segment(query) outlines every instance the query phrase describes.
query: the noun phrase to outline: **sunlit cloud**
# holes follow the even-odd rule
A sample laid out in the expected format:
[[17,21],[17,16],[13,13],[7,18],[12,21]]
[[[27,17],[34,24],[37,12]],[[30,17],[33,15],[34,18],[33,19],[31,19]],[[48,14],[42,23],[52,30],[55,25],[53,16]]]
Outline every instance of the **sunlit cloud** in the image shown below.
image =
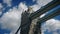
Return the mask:
[[12,2],[12,0],[3,0],[3,3],[7,4],[7,6],[11,6]]

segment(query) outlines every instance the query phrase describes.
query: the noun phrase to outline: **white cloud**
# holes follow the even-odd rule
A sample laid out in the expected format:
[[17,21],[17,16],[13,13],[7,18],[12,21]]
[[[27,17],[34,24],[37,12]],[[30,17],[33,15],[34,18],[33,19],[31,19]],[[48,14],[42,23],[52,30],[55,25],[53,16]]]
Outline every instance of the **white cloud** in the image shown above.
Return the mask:
[[36,4],[34,5],[32,5],[34,11],[36,11],[41,8],[41,7],[46,5],[47,4],[53,0],[33,0],[33,2],[36,1]]
[[9,6],[11,6],[11,1],[13,0],[3,0],[3,3],[5,3]]
[[0,21],[2,25],[2,27],[0,28],[5,29],[10,29],[12,32],[12,34],[13,32],[14,34],[20,25],[20,23],[21,19],[20,21],[21,16],[21,12],[15,8],[11,9],[10,8],[9,12],[5,13],[0,20]]
[[60,29],[60,21],[59,20],[51,19],[47,21],[46,22],[43,26],[42,24],[42,32],[43,34],[46,30],[47,28],[49,33],[50,32],[53,31],[53,33],[57,32],[57,29]]
[[35,1],[37,0],[33,0],[33,2]]
[[0,9],[3,8],[2,3],[0,3]]
[[43,14],[39,17],[41,18],[45,16],[47,14]]
[[23,11],[27,10],[28,8],[26,4],[22,2],[21,2],[18,7],[20,8],[18,9],[23,9]]
[[31,6],[33,10],[33,11],[37,11],[40,7],[36,4]]
[[0,12],[0,16],[2,13],[3,12]]
[[0,16],[2,14],[2,10],[3,6],[1,2],[0,4]]
[[53,34],[60,34],[58,32],[54,32]]
[[[14,34],[20,25],[21,19],[21,13],[28,8],[27,7],[25,4],[21,3],[20,3],[18,7],[19,8],[14,7],[7,12],[3,14],[5,15],[2,16],[2,18],[0,18],[0,22],[2,25],[2,27],[0,28],[5,29],[10,29],[11,31],[11,33],[9,34]],[[20,33],[21,32],[17,33],[20,34]],[[23,9],[24,9],[24,10],[23,11]]]
[[47,4],[53,0],[37,0],[37,2],[39,6],[43,6]]

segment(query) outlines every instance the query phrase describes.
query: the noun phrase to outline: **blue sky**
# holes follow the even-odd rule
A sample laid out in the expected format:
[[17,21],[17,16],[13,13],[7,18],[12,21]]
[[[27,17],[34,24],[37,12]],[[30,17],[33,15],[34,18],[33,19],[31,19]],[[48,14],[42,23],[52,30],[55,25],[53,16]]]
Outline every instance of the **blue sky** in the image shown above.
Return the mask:
[[[37,11],[38,9],[52,1],[53,0],[0,0],[0,34],[14,34],[18,28],[20,24],[21,20],[21,13],[26,10],[27,10],[29,6],[32,7],[33,7],[33,11]],[[43,24],[42,25],[42,34],[60,34],[60,15],[57,16],[47,21]],[[60,8],[60,4],[59,6],[56,6]],[[54,7],[53,11],[55,9]],[[18,34],[19,34],[19,33],[18,32]]]

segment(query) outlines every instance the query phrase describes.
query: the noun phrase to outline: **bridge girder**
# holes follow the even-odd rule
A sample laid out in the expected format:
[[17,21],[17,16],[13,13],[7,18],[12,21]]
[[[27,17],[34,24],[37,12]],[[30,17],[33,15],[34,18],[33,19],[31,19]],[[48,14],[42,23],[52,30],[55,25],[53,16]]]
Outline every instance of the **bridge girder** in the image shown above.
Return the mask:
[[35,34],[37,34],[37,33],[41,34],[41,23],[42,23],[58,15],[60,15],[60,6],[59,8],[46,15],[38,20],[36,27],[36,29]]
[[[47,12],[53,8],[60,4],[60,0],[55,0],[53,1],[44,6],[44,8],[40,9],[33,13],[29,16],[32,20],[40,16],[40,15],[42,15],[43,13]],[[50,15],[42,18],[38,21],[40,23],[42,20],[45,20],[45,21],[51,18],[54,16],[58,15],[60,10],[57,10],[58,11],[57,14],[54,13],[49,15]],[[20,28],[23,26],[24,24],[18,28],[15,34],[17,34]],[[50,18],[49,16],[51,16]],[[48,19],[46,19],[47,17]],[[54,15],[55,14],[55,15]],[[45,19],[46,19],[46,20]]]
[[38,17],[44,13],[47,12],[52,9],[58,5],[60,5],[60,0],[54,0],[52,1],[46,5],[42,8],[31,14],[30,17],[32,20]]

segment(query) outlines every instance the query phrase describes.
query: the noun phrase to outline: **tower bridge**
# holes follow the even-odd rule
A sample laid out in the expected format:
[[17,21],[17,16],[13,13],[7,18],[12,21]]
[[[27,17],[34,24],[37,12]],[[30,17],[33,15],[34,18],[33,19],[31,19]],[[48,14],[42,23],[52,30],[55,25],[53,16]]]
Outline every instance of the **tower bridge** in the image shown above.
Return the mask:
[[[46,21],[58,15],[60,15],[60,7],[57,9],[53,11],[52,11],[53,12],[46,15],[44,17],[41,18],[38,17],[41,16],[43,14],[50,11],[49,10],[53,9],[55,7],[57,6],[60,5],[60,0],[54,0],[52,1],[43,7],[44,7],[36,11],[37,12],[31,13],[30,15],[26,16],[27,14],[26,14],[27,12],[25,12],[25,14],[23,13],[25,15],[23,18],[20,19],[23,19],[23,21],[22,22],[24,22],[24,23],[22,23],[22,25],[18,28],[15,34],[17,34],[21,28],[21,32],[20,32],[21,34],[41,34],[41,23],[45,22]],[[36,23],[34,25],[33,22],[34,22],[34,20],[36,20],[37,19]],[[25,16],[28,17],[25,19]],[[34,28],[36,29],[34,30]],[[33,29],[34,31],[32,31]],[[25,23],[25,22],[27,22]],[[31,29],[31,28],[33,28]],[[24,18],[24,19],[23,18]],[[27,20],[26,20],[27,19]],[[33,22],[32,22],[33,21]],[[25,31],[25,32],[24,31]],[[32,31],[32,32],[31,31]]]

